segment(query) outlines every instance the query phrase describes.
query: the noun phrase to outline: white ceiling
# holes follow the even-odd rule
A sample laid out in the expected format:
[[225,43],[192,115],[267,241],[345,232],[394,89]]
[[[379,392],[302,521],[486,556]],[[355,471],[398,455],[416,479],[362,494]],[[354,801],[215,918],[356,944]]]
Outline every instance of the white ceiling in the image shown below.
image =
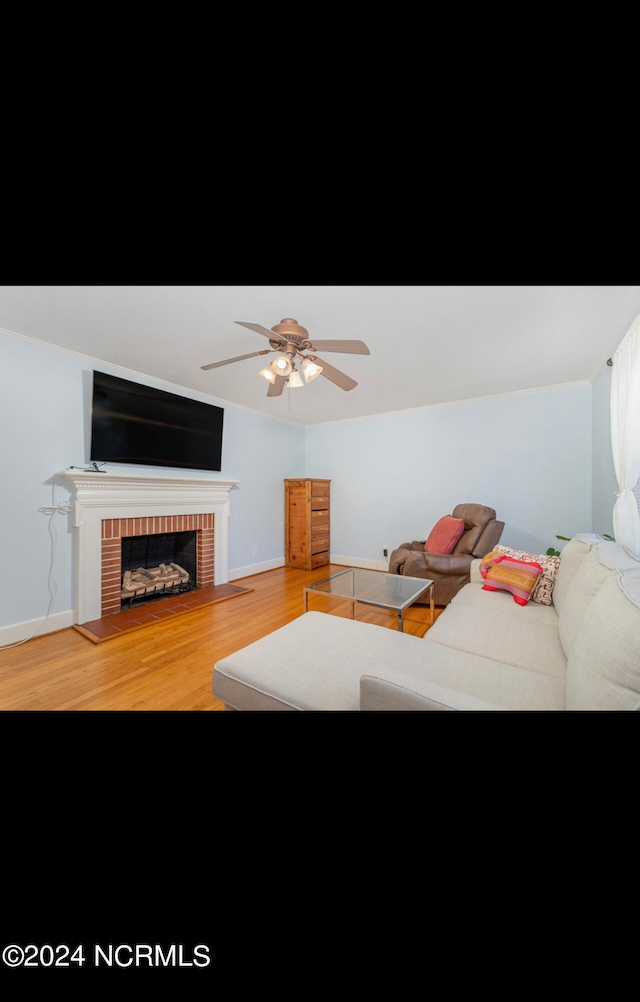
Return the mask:
[[[585,380],[591,381],[614,350],[640,307],[638,286],[274,286],[36,286],[0,286],[0,331],[44,342],[174,384],[289,421],[307,425]],[[267,398],[268,385],[257,372],[275,356],[259,356],[203,372],[201,365],[268,348],[268,339],[233,322],[239,320],[271,327],[290,316],[308,330],[310,339],[360,339],[369,346],[370,356],[324,352],[327,361],[358,381],[358,387],[346,392],[322,376],[299,389],[285,389],[281,397]]]

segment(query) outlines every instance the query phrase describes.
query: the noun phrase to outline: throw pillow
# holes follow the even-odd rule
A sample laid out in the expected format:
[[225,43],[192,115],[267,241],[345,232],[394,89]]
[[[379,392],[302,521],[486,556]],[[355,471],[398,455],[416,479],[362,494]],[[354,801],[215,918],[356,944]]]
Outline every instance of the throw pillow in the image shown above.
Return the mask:
[[444,554],[448,554],[452,552],[456,544],[464,532],[464,519],[446,515],[439,519],[431,531],[424,545],[425,552]]
[[496,558],[502,555],[498,549],[494,549],[482,558],[479,569],[482,577],[486,578],[489,569]]
[[483,577],[486,577],[486,568],[494,561],[496,556],[505,555],[515,559],[538,563],[542,568],[542,573],[539,578],[531,599],[538,604],[551,605],[553,591],[561,558],[544,554],[536,554],[511,548],[497,544],[491,552],[484,557],[480,566],[480,571]]
[[517,560],[505,555],[496,556],[488,568],[485,578],[484,590],[495,591],[507,591],[511,593],[516,603],[523,606],[527,604],[530,600],[543,569],[539,563]]

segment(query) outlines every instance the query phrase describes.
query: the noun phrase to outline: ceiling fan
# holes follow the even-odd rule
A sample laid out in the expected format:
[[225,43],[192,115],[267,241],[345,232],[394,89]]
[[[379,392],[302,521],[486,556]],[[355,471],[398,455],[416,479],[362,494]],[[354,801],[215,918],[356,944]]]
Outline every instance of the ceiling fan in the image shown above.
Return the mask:
[[295,365],[296,357],[301,359],[300,366],[305,382],[309,382],[321,374],[346,392],[358,385],[355,380],[320,358],[314,353],[318,350],[322,351],[369,355],[370,351],[364,342],[359,340],[310,340],[308,331],[292,318],[284,318],[270,329],[256,323],[233,321],[268,338],[271,348],[265,349],[201,366],[204,371],[242,360],[275,352],[279,353],[277,358],[258,373],[270,382],[266,396],[277,396],[282,394],[285,384],[295,388],[304,385]]

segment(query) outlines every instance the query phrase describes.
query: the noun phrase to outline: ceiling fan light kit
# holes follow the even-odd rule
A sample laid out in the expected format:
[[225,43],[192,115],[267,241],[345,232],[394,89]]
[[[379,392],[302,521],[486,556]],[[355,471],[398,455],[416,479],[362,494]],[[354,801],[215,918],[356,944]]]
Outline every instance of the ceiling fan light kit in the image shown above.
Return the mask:
[[[286,382],[291,388],[305,385],[294,365],[296,357],[301,358],[301,369],[305,382],[310,382],[320,374],[345,391],[353,389],[357,384],[355,380],[315,355],[316,350],[369,355],[370,351],[364,342],[357,340],[310,340],[307,329],[298,324],[294,318],[285,318],[270,329],[256,323],[238,321],[234,322],[268,338],[272,350],[280,353],[274,361],[258,373],[270,383],[266,396],[280,396]],[[267,349],[258,351],[202,366],[201,369],[211,369],[248,358],[270,353]],[[309,351],[315,354],[302,354]]]

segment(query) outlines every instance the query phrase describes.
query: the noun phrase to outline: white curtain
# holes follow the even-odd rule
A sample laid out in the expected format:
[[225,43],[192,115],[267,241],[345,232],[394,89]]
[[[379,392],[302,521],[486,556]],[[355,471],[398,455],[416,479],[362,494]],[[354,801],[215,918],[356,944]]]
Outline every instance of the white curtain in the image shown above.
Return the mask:
[[633,491],[640,478],[640,315],[633,323],[612,358],[613,362],[611,397],[611,436],[614,466],[619,488],[613,512],[613,528],[616,541],[628,547],[631,552],[640,555],[640,515]]

